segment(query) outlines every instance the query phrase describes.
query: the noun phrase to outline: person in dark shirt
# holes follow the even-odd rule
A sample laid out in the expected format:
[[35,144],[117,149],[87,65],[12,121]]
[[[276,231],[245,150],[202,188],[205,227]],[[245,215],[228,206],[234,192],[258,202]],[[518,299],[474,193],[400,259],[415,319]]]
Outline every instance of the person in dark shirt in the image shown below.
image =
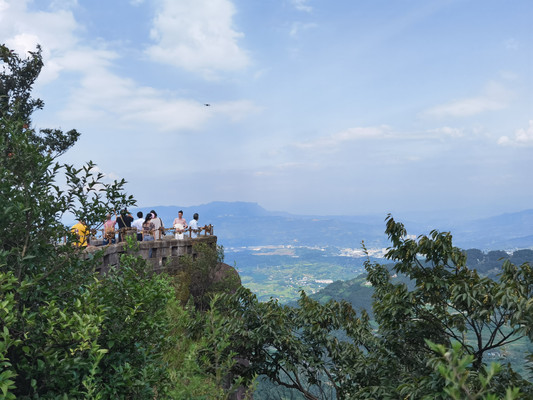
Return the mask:
[[143,228],[142,226],[145,220],[143,217],[143,212],[139,211],[137,215],[138,218],[133,221],[131,225],[132,227],[137,229],[137,241],[142,241],[143,239]]
[[126,230],[122,228],[131,228],[131,223],[132,223],[134,219],[131,214],[126,210],[128,209],[124,209],[121,213],[116,220],[117,224],[118,224],[119,234],[119,242],[125,241],[124,240],[124,230]]

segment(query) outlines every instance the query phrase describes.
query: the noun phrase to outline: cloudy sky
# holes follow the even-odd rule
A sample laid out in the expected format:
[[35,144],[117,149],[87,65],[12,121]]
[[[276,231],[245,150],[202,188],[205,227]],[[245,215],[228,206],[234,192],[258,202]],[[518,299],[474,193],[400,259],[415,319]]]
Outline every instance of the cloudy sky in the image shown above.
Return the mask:
[[529,0],[7,0],[0,0],[0,41],[21,54],[41,44],[46,65],[34,90],[47,106],[33,117],[35,127],[77,128],[83,135],[77,144],[64,158],[69,163],[93,160],[108,179],[126,178],[128,192],[137,197],[139,206],[194,205],[215,201],[253,201],[268,209],[304,214],[347,214],[427,212],[442,215],[483,216],[532,208],[533,190],[533,2]]

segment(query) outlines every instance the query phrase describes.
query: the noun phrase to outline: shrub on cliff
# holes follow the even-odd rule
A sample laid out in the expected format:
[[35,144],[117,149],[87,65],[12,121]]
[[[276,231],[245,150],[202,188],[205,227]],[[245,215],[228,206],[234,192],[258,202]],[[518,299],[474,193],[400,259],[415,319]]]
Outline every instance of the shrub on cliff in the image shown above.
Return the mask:
[[224,253],[222,245],[214,247],[204,243],[196,243],[194,246],[195,257],[188,255],[183,256],[180,261],[182,268],[177,275],[175,281],[178,288],[177,295],[184,305],[191,298],[195,305],[198,310],[207,310],[210,305],[212,297],[218,293],[227,293],[234,292],[241,285],[240,278],[235,269],[224,263]]

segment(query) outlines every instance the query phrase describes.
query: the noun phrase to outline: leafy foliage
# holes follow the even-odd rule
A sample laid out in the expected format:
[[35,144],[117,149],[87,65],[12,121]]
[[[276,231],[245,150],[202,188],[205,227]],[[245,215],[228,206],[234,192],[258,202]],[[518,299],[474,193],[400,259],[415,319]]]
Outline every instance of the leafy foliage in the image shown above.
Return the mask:
[[[494,363],[484,367],[484,371],[477,373],[471,370],[470,366],[474,357],[471,355],[465,355],[459,342],[454,343],[451,349],[447,349],[442,345],[437,345],[428,341],[427,343],[430,348],[438,354],[431,362],[441,376],[445,379],[444,394],[455,400],[495,400],[499,398],[496,394],[490,393],[491,382],[501,369],[501,365]],[[505,391],[505,399],[510,400],[519,398],[520,392],[519,388],[512,388],[508,387]]]
[[29,121],[31,114],[37,109],[42,109],[44,105],[43,100],[31,98],[31,89],[36,80],[39,75],[43,65],[40,46],[37,47],[37,51],[29,53],[30,57],[26,59],[22,59],[15,53],[4,45],[0,45],[0,58],[3,70],[0,76],[0,117],[4,119]]
[[0,272],[0,320],[3,321],[3,328],[0,334],[0,390],[2,394],[2,398],[9,399],[14,399],[15,397],[11,391],[15,388],[13,377],[17,376],[7,355],[9,348],[14,345],[18,345],[20,342],[15,340],[11,337],[9,329],[15,321],[13,310],[16,304],[14,296],[15,294],[13,290],[15,286],[16,280],[12,273],[6,273]]
[[533,262],[533,250],[528,249],[516,250],[510,255],[503,251],[495,251],[495,250],[485,253],[477,249],[469,249],[465,251],[467,258],[467,264],[470,269],[475,269],[479,273],[496,280],[502,268],[502,263],[507,260],[516,265],[520,265]]
[[[167,335],[169,324],[165,306],[173,293],[168,278],[153,275],[143,259],[125,255],[120,271],[112,270],[104,280],[94,272],[101,259],[101,252],[85,255],[84,250],[70,245],[74,239],[61,221],[63,215],[72,214],[90,226],[97,226],[110,209],[134,205],[134,199],[123,192],[125,181],[103,183],[101,173],[94,173],[94,164],[89,163],[81,168],[57,163],[54,159],[73,144],[78,135],[54,130],[42,130],[39,135],[28,127],[31,113],[43,106],[42,101],[31,99],[30,91],[42,65],[40,49],[30,55],[30,59],[22,60],[4,46],[0,46],[3,71],[0,77],[0,261],[0,391],[5,398],[148,398],[164,394],[168,375],[162,357],[163,352],[171,346],[171,339]],[[56,183],[63,172],[66,179],[66,186]]]
[[[309,298],[303,292],[296,308],[281,305],[275,300],[260,304],[245,288],[232,295],[223,296],[218,304],[228,315],[228,329],[233,332],[232,341],[238,354],[249,359],[249,366],[235,366],[242,376],[265,376],[278,385],[298,391],[307,399],[360,399],[371,398],[446,399],[452,396],[471,396],[463,398],[525,398],[532,394],[532,385],[507,366],[493,366],[486,369],[484,359],[486,353],[531,334],[531,286],[533,282],[529,263],[517,266],[506,260],[499,282],[479,275],[466,267],[465,253],[453,246],[451,234],[434,231],[415,240],[408,237],[403,225],[388,217],[386,231],[392,243],[386,255],[394,264],[391,268],[368,261],[366,265],[369,280],[374,288],[373,310],[376,324],[373,328],[365,312],[358,317],[348,303],[331,301],[323,305]],[[409,281],[394,279],[396,274],[405,276]]]
[[178,296],[184,305],[191,297],[197,309],[202,310],[206,310],[210,307],[211,299],[216,293],[223,292],[234,292],[240,285],[240,281],[238,276],[233,269],[226,269],[223,264],[224,256],[223,248],[220,246],[213,247],[205,243],[194,243],[194,256],[190,255],[186,255],[181,258],[180,263],[183,266],[177,276],[176,283],[179,287]]
[[[247,363],[236,366],[236,373],[251,380],[255,375],[265,375],[277,384],[300,392],[309,399],[344,397],[358,389],[360,376],[368,376],[371,370],[366,362],[365,353],[374,350],[376,342],[369,325],[368,317],[364,312],[359,319],[349,304],[345,302],[330,302],[323,305],[309,298],[302,292],[298,307],[282,306],[275,299],[265,303],[258,302],[255,296],[246,289],[241,287],[235,295],[223,295],[215,305],[222,308],[228,317],[227,329],[233,333],[232,341],[238,354],[247,359]],[[339,341],[338,334],[342,330],[348,339]]]
[[173,325],[172,335],[181,338],[165,356],[170,368],[170,376],[172,381],[170,394],[173,399],[226,399],[230,396],[238,393],[241,399],[247,398],[253,389],[244,385],[245,381],[243,377],[239,377],[232,373],[232,369],[241,361],[233,348],[231,330],[227,328],[228,318],[220,312],[215,305],[219,300],[219,296],[215,295],[206,311],[197,310],[191,301],[184,308],[177,302],[171,302],[168,308]]
[[[62,154],[75,143],[80,134],[75,130],[64,132],[59,129],[43,129],[38,132],[30,128],[31,122],[31,116],[33,112],[44,107],[44,102],[40,99],[31,98],[31,90],[43,67],[40,45],[35,52],[29,52],[30,57],[24,60],[4,45],[0,45],[0,58],[2,70],[0,74],[0,125],[4,125],[10,121],[16,121],[20,124],[31,143],[37,146],[41,153],[46,153],[54,158]],[[14,150],[8,147],[8,152]]]
[[[484,354],[490,350],[518,340],[524,333],[524,329],[516,319],[516,314],[524,300],[530,295],[524,287],[522,291],[510,290],[510,274],[531,270],[527,263],[517,268],[508,263],[499,282],[479,276],[477,272],[466,268],[466,256],[460,249],[453,247],[451,234],[432,231],[429,237],[421,235],[417,241],[407,238],[403,225],[388,217],[386,232],[393,244],[386,257],[395,262],[394,271],[406,275],[417,284],[413,291],[408,291],[405,285],[392,285],[387,271],[382,266],[368,264],[367,268],[369,273],[368,278],[375,288],[375,299],[374,310],[381,334],[389,338],[389,343],[398,347],[392,351],[403,359],[426,347],[423,339],[429,339],[437,343],[450,343],[451,340],[459,342],[466,352],[474,356],[474,369],[480,369]],[[474,332],[475,340],[469,341],[465,336],[467,332]],[[406,344],[394,338],[405,337],[409,338]],[[398,330],[403,334],[398,336]]]

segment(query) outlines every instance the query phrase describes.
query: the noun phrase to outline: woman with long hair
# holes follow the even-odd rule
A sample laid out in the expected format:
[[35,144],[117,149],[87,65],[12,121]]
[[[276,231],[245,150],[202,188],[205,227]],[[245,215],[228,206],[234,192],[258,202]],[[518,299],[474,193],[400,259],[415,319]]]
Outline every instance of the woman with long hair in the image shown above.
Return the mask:
[[152,221],[151,223],[152,217],[151,213],[147,213],[145,220],[142,225],[143,231],[143,241],[154,241],[154,236],[155,226]]
[[[152,221],[151,223],[152,217],[151,213],[147,213],[144,223],[142,224],[143,236],[143,241],[154,241],[154,236],[155,226]],[[148,256],[148,258],[152,258],[152,248],[150,248]]]

